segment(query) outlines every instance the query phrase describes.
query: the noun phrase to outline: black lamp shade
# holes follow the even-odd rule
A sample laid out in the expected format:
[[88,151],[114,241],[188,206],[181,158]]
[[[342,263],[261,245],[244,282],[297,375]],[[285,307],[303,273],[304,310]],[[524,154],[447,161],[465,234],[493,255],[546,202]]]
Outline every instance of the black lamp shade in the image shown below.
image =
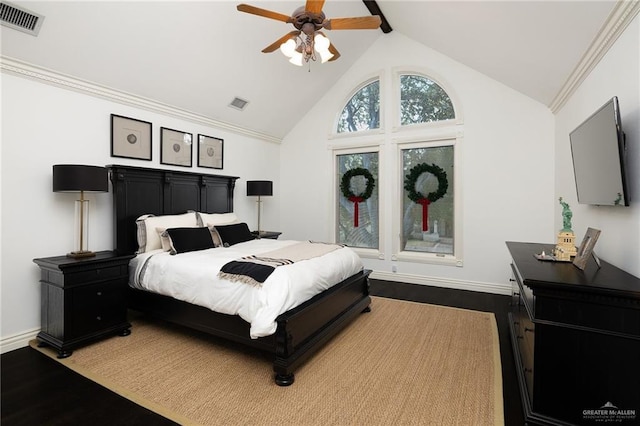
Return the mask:
[[273,196],[273,185],[272,181],[261,180],[259,181],[247,181],[247,196]]
[[81,165],[53,165],[53,192],[76,192],[83,191],[108,192],[108,171],[105,167]]

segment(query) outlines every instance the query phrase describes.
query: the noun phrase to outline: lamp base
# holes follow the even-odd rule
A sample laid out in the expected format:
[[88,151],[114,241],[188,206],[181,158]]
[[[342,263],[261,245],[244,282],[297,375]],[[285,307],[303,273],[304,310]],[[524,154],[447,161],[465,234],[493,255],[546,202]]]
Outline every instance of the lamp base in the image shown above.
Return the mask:
[[78,259],[79,258],[85,258],[92,257],[96,256],[96,253],[91,251],[75,251],[67,254],[66,256],[72,258]]

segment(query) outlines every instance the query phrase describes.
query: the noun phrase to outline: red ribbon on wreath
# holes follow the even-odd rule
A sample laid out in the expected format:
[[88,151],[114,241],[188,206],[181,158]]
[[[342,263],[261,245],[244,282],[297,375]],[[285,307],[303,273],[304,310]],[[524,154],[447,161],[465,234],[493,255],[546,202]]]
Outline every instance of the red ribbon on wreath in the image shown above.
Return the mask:
[[363,197],[353,196],[352,196],[348,198],[348,200],[354,203],[354,227],[358,227],[359,225],[359,208],[358,206],[359,202],[365,201]]
[[428,231],[429,228],[428,223],[428,207],[431,202],[429,199],[425,198],[421,198],[417,200],[418,204],[422,205],[422,231],[424,232]]
[[[446,194],[448,188],[448,184],[446,172],[440,167],[434,164],[421,163],[413,167],[405,177],[404,185],[404,189],[408,191],[408,198],[415,203],[422,205],[422,228],[423,232],[428,231],[428,205],[438,200]],[[426,197],[421,193],[416,190],[416,182],[422,173],[429,173],[435,176],[438,181],[438,187],[437,191],[431,192]]]

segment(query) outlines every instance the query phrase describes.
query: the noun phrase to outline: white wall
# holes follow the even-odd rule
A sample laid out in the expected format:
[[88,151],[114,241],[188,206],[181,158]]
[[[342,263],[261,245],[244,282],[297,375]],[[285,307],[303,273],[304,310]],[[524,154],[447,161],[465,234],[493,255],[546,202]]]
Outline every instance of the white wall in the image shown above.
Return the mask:
[[[74,202],[76,194],[52,193],[52,164],[73,163],[93,165],[122,164],[237,176],[235,195],[235,210],[252,228],[256,227],[257,215],[254,197],[246,197],[246,179],[268,179],[274,181],[274,194],[279,192],[279,144],[259,140],[254,138],[151,112],[9,74],[2,74],[1,200],[2,204],[1,229],[1,334],[4,351],[10,343],[40,328],[39,268],[32,262],[32,258],[62,255],[74,249]],[[159,130],[162,126],[193,133],[194,137],[200,133],[224,139],[224,170],[198,168],[195,148],[192,168],[159,165]],[[110,157],[110,113],[153,122],[153,162]],[[113,249],[112,194],[89,194],[90,204],[89,250]],[[278,229],[278,204],[265,197],[262,222],[265,229]]]
[[[640,16],[636,16],[634,20],[606,54],[566,104],[556,115],[556,126],[555,139],[556,161],[555,165],[556,181],[555,188],[556,198],[561,196],[568,202],[573,212],[572,224],[579,243],[588,227],[600,229],[601,233],[594,250],[603,259],[636,276],[640,276]],[[569,133],[613,96],[618,96],[623,130],[626,132],[627,150],[628,187],[631,198],[629,207],[590,206],[578,204],[574,179],[569,139]],[[555,209],[555,227],[560,230],[562,218],[558,202]]]
[[[373,269],[379,278],[506,293],[509,288],[509,257],[505,240],[554,243],[555,236],[552,213],[554,209],[554,118],[547,107],[394,31],[380,38],[313,108],[283,140],[281,158],[283,167],[281,173],[281,223],[285,238],[307,238],[332,240],[334,232],[331,228],[332,206],[332,156],[328,146],[348,143],[342,138],[330,138],[333,123],[354,89],[372,76],[381,75],[382,117],[387,121],[383,132],[364,139],[382,143],[381,156],[385,172],[380,176],[379,189],[387,201],[381,206],[385,220],[382,252],[384,259],[365,259],[366,267]],[[422,70],[445,84],[445,89],[451,90],[462,109],[464,116],[462,154],[463,267],[404,262],[397,262],[398,273],[391,274],[392,236],[392,208],[396,202],[388,195],[392,193],[393,173],[397,173],[394,161],[394,139],[407,137],[409,133],[392,129],[393,105],[389,102],[393,95],[392,75],[397,67],[409,67]]]

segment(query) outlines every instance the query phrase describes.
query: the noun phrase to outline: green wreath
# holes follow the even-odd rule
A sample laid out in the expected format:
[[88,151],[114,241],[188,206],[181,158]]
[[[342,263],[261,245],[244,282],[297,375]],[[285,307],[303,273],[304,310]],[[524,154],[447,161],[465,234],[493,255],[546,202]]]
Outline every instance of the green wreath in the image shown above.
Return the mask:
[[[406,176],[404,187],[408,192],[409,199],[419,204],[423,200],[427,200],[430,202],[434,202],[444,196],[448,189],[448,182],[446,172],[440,167],[434,164],[421,163],[413,167]],[[419,176],[427,171],[438,179],[438,187],[436,191],[431,192],[426,196],[415,189],[416,183]]]
[[[358,204],[366,200],[371,197],[375,184],[375,179],[368,169],[358,167],[347,171],[343,176],[341,181],[340,188],[343,195],[350,201],[354,203],[354,227],[359,227],[359,211]],[[350,186],[351,178],[355,176],[364,176],[366,180],[366,187],[364,192],[360,194],[354,194],[351,190]]]
[[[358,167],[349,170],[343,175],[340,186],[341,191],[344,196],[351,201],[355,198],[362,199],[359,201],[364,201],[371,197],[375,184],[375,179],[368,169]],[[353,176],[364,176],[367,182],[365,190],[362,194],[355,194],[351,191],[350,184]]]
[[[408,195],[409,199],[418,204],[422,205],[422,228],[423,232],[429,231],[428,220],[428,208],[429,204],[436,201],[444,196],[448,188],[448,183],[446,173],[442,168],[434,164],[421,163],[413,167],[405,178],[404,188],[408,191]],[[430,173],[438,179],[438,187],[436,191],[431,192],[426,196],[415,189],[416,183],[419,176],[425,172]]]

